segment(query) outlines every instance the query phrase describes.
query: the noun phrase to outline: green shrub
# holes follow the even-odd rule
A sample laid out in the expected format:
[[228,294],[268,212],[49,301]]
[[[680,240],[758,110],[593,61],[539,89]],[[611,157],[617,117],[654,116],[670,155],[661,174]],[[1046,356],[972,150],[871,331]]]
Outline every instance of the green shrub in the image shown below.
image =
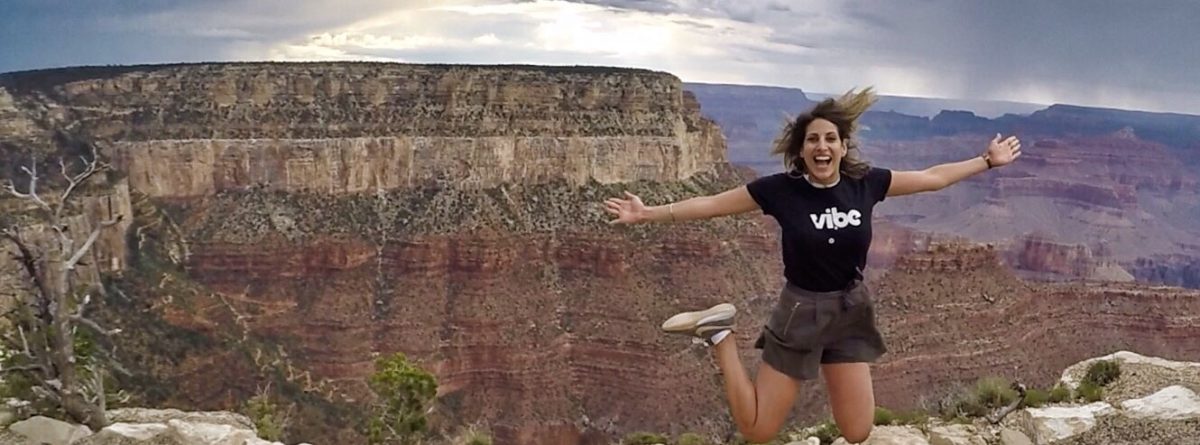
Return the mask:
[[874,415],[874,425],[878,426],[899,425],[908,425],[919,426],[927,424],[930,416],[926,412],[919,410],[914,410],[895,412],[883,407],[876,407]]
[[1018,396],[1017,392],[1011,388],[1009,383],[1005,379],[994,377],[987,377],[979,380],[976,385],[975,401],[986,410],[1003,407],[1015,401]]
[[[1015,401],[1019,395],[1004,378],[993,377],[978,379],[972,388],[964,388],[960,387],[948,393],[936,402],[936,406],[930,408],[942,419],[946,421],[953,421],[959,418],[970,418],[986,416],[994,410],[1008,405]],[[915,425],[928,420],[927,416],[922,419],[905,420]]]
[[740,434],[735,435],[731,442],[722,445],[787,445],[793,443],[788,434],[782,431],[777,436],[766,442],[751,442],[746,439]]
[[1088,403],[1095,402],[1102,400],[1103,392],[1103,388],[1089,381],[1082,382],[1076,390],[1076,399]]
[[242,411],[255,425],[259,437],[271,441],[280,441],[290,422],[290,411],[285,413],[271,400],[268,389],[260,390],[258,394],[246,401]]
[[375,366],[376,372],[369,377],[368,382],[370,388],[378,398],[366,426],[366,434],[369,444],[376,444],[393,441],[410,442],[424,435],[427,429],[426,413],[436,395],[437,383],[432,375],[409,362],[401,352],[377,360]]
[[1025,394],[1023,401],[1024,406],[1037,408],[1044,405],[1050,400],[1050,395],[1045,391],[1034,389],[1028,389]]
[[1057,384],[1050,392],[1048,398],[1050,403],[1061,403],[1070,401],[1071,397],[1071,391],[1066,387],[1061,384]]
[[1097,387],[1104,387],[1117,379],[1120,375],[1120,367],[1118,361],[1106,360],[1098,361],[1090,365],[1082,381]]
[[675,445],[709,445],[710,442],[703,437],[695,433],[682,433],[677,439],[676,437]]
[[835,422],[831,421],[826,421],[812,430],[810,434],[820,440],[823,445],[831,444],[841,436],[840,430]]
[[451,445],[493,445],[493,440],[490,434],[486,431],[481,429],[475,425],[471,425],[461,428],[458,433],[446,444]]
[[886,408],[882,407],[876,407],[874,413],[874,425],[892,425],[895,420],[895,416],[892,412]]
[[928,423],[930,417],[928,413],[918,410],[913,410],[911,411],[907,411],[896,414],[895,419],[895,424],[904,425],[923,425]]
[[463,445],[492,445],[493,441],[490,435],[484,432],[478,431],[471,431],[463,442]]
[[627,435],[622,441],[622,445],[651,445],[668,443],[668,439],[664,436],[660,434],[647,432],[635,432]]
[[969,397],[965,397],[958,401],[958,402],[952,411],[948,413],[950,418],[961,417],[981,417],[988,414],[988,407],[977,400]]
[[973,424],[971,418],[963,416],[955,416],[945,420],[950,423],[956,424],[969,425]]

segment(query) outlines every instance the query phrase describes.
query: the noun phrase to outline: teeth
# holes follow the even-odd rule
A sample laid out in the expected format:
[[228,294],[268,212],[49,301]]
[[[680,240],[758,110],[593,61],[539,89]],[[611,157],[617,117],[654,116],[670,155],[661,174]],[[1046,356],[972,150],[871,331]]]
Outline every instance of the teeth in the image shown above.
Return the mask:
[[832,157],[828,156],[818,156],[814,158],[814,159],[818,161],[830,161]]

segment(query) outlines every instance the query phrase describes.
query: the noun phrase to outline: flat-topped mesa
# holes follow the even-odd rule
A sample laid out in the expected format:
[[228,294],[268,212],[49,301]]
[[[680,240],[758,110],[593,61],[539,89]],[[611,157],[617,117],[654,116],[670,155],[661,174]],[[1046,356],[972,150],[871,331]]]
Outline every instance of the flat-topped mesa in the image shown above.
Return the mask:
[[45,127],[62,127],[76,121],[72,131],[107,148],[118,168],[128,172],[131,187],[155,197],[187,198],[250,187],[335,194],[421,187],[489,188],[504,184],[537,184],[560,181],[570,184],[681,180],[725,162],[723,139],[717,126],[699,114],[699,105],[676,77],[665,73],[617,68],[417,65],[362,63],[240,63],[73,69],[0,75],[0,84],[23,110],[8,120],[36,115]]
[[[156,302],[137,312],[113,304],[113,317],[131,317],[121,350],[133,356],[161,353],[147,345],[176,344],[172,362],[142,369],[147,382],[169,382],[160,404],[220,409],[276,373],[253,348],[262,343],[290,357],[286,381],[333,400],[368,397],[365,383],[379,354],[401,352],[435,375],[450,418],[488,424],[499,443],[556,444],[608,443],[629,431],[683,427],[710,434],[720,427],[719,392],[698,390],[710,379],[707,361],[672,361],[687,339],[664,339],[656,323],[681,309],[730,300],[749,313],[764,313],[773,280],[781,274],[776,237],[753,215],[674,226],[612,227],[598,202],[627,188],[652,204],[726,190],[745,180],[727,164],[720,129],[700,115],[699,105],[674,76],[646,71],[602,68],[487,67],[324,63],[320,64],[228,64],[72,69],[0,75],[0,84],[13,100],[0,100],[0,128],[33,128],[23,136],[60,153],[95,142],[128,180],[135,223],[127,252],[132,266],[117,285],[139,302]],[[314,443],[343,443],[353,424],[330,408],[296,423],[316,432]],[[206,346],[241,328],[249,330],[235,348]],[[0,147],[24,146],[14,139],[0,133]],[[743,337],[753,336],[752,318],[746,317]],[[618,418],[614,432],[594,426]],[[641,402],[657,399],[667,410]],[[193,362],[212,372],[196,373]]]
[[961,241],[935,241],[923,251],[912,252],[897,259],[895,268],[902,271],[915,271],[939,273],[944,272],[962,272],[978,270],[1003,270],[995,247],[991,245],[970,243]]

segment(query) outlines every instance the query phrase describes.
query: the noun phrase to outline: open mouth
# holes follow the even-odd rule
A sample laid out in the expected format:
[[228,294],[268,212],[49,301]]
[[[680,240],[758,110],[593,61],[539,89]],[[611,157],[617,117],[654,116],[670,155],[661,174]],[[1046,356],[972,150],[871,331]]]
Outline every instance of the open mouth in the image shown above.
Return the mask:
[[822,155],[824,156],[818,156],[814,157],[814,162],[816,166],[824,167],[829,166],[832,162],[832,156]]

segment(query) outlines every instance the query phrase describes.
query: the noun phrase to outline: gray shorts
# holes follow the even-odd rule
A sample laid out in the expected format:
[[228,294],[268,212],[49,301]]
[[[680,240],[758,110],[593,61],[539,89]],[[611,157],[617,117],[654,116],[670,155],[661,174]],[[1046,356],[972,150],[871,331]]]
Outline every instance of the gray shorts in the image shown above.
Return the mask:
[[782,289],[779,298],[755,344],[755,348],[763,350],[763,361],[775,369],[796,379],[814,379],[818,377],[820,364],[839,363],[873,362],[886,352],[884,341],[876,326],[874,304],[870,291],[862,280],[856,280],[844,290],[829,292],[812,292],[788,284]]

